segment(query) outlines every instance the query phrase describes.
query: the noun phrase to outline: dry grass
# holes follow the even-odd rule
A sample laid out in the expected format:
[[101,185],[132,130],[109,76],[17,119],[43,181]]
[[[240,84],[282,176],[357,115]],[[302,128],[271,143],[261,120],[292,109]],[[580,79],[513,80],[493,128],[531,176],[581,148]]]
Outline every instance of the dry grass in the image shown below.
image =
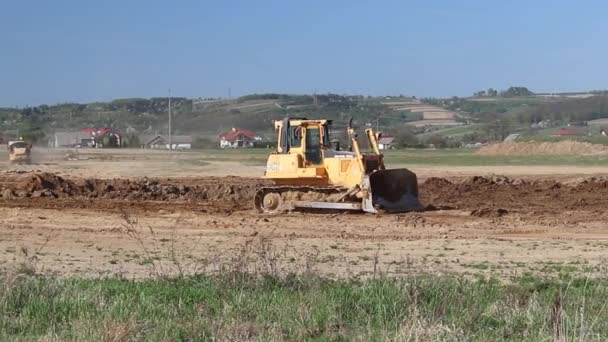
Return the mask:
[[440,276],[404,273],[390,276],[380,263],[382,246],[370,247],[369,277],[334,280],[318,277],[315,269],[321,261],[318,250],[298,251],[289,243],[278,249],[271,240],[258,233],[230,255],[220,255],[212,260],[185,262],[181,255],[189,252],[167,238],[161,240],[151,228],[141,224],[138,219],[124,213],[122,229],[126,237],[136,241],[143,255],[152,259],[148,265],[151,278],[138,281],[115,278],[94,279],[58,278],[40,275],[35,266],[35,257],[45,246],[22,252],[30,266],[0,276],[0,340],[20,339],[52,341],[67,340],[116,341],[139,340],[227,340],[236,341],[271,340],[397,340],[401,341],[434,340],[604,340],[608,335],[608,324],[605,299],[608,294],[608,278],[580,279],[561,272],[560,279],[523,276],[510,283],[479,277],[474,279],[448,275]]

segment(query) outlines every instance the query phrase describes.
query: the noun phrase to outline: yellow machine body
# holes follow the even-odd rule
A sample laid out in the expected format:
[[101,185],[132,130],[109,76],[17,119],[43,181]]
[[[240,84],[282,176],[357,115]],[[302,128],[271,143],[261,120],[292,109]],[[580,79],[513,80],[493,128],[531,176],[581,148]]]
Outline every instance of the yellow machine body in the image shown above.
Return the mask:
[[10,141],[7,146],[9,151],[9,162],[16,164],[29,164],[31,160],[31,145],[23,141]]
[[[415,174],[406,169],[385,170],[383,159],[377,144],[378,137],[370,128],[365,131],[372,153],[361,153],[354,129],[348,128],[352,147],[347,151],[341,151],[330,144],[329,130],[330,120],[285,119],[274,123],[277,134],[278,147],[276,151],[269,155],[264,178],[272,180],[277,186],[289,186],[293,191],[313,191],[317,188],[331,188],[343,193],[338,201],[308,202],[291,203],[292,207],[351,209],[375,212],[380,208],[391,211],[419,210],[421,206],[418,200],[417,180]],[[256,206],[261,212],[268,211],[264,209],[263,194],[256,199]],[[275,200],[269,201],[274,211],[280,202],[275,194]]]

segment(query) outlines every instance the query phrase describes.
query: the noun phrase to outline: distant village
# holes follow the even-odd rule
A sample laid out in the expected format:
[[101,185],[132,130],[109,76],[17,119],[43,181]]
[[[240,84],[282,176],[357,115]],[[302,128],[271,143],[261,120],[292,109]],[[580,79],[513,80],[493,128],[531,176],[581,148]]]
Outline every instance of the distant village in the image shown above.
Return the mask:
[[[83,128],[78,131],[64,132],[56,132],[49,140],[49,147],[62,148],[105,148],[138,147],[144,149],[168,149],[177,150],[192,149],[194,141],[191,135],[146,134],[136,135],[121,132],[108,127],[102,127],[100,128]],[[236,128],[232,128],[230,131],[224,132],[217,136],[216,146],[219,148],[247,148],[254,147],[256,142],[261,142],[262,138],[258,136],[252,131]]]

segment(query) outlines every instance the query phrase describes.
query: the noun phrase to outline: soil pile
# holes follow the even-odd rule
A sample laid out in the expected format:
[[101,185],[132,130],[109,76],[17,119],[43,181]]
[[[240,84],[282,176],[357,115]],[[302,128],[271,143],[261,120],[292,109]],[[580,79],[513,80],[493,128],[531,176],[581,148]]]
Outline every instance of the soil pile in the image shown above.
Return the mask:
[[[570,185],[566,185],[553,180],[537,180],[533,181],[499,176],[495,177],[484,177],[476,176],[453,182],[440,178],[430,178],[420,185],[420,194],[422,202],[426,205],[441,209],[455,209],[478,210],[486,208],[499,209],[511,211],[543,211],[575,209],[603,210],[608,204],[608,179],[591,177]],[[477,214],[483,215],[486,211],[478,211]]]
[[481,147],[476,154],[485,155],[578,155],[599,154],[608,153],[608,146],[567,140],[558,142],[504,142]]
[[[228,210],[250,210],[256,189],[267,182],[259,179],[235,177],[216,177],[165,179],[92,179],[66,179],[54,174],[39,172],[0,176],[0,197],[4,199],[33,198],[49,199],[49,203],[60,202],[55,199],[73,199],[81,206],[95,206],[97,202],[111,203],[116,200],[135,205],[154,202],[183,203],[197,208],[203,204]],[[471,211],[473,216],[486,217],[500,217],[508,213],[527,212],[561,213],[565,210],[577,210],[604,211],[608,204],[608,177],[594,177],[582,178],[573,183],[566,184],[551,180],[526,180],[501,176],[489,177],[475,176],[456,181],[452,181],[442,178],[429,178],[419,185],[420,200],[428,209],[458,209]],[[297,193],[292,195],[300,199],[317,199]]]
[[17,177],[13,182],[3,182],[0,189],[1,197],[38,197],[61,198],[75,197],[96,198],[127,200],[144,200],[161,201],[180,200],[237,202],[244,201],[248,202],[253,197],[257,184],[253,182],[242,181],[239,177],[223,177],[219,178],[211,177],[200,180],[193,179],[186,182],[182,180],[178,181],[141,178],[133,180],[129,179],[80,179],[70,180],[50,173],[38,172]]

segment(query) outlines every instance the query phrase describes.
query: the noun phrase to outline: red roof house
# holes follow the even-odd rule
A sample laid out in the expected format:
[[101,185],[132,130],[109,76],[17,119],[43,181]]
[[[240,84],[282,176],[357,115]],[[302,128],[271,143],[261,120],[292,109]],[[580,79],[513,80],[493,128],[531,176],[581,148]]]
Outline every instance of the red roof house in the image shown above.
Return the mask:
[[247,130],[233,128],[231,131],[220,134],[220,147],[224,148],[229,147],[233,148],[240,147],[252,147],[255,140],[255,136],[254,132]]
[[118,132],[113,130],[113,129],[108,127],[104,127],[98,128],[91,127],[89,128],[83,128],[79,131],[82,133],[87,134],[93,137],[101,137],[109,133],[111,133],[117,136],[122,136],[122,134]]
[[551,135],[555,136],[576,136],[583,135],[579,130],[573,129],[561,128],[563,129],[558,130]]
[[106,136],[110,137],[109,138],[109,142],[110,146],[104,146],[107,147],[120,147],[122,142],[122,133],[116,131],[111,128],[107,127],[103,127],[99,128],[89,127],[91,128],[83,128],[79,131],[82,134],[91,138],[84,140],[91,140],[93,146],[98,147],[103,147],[103,141]]

